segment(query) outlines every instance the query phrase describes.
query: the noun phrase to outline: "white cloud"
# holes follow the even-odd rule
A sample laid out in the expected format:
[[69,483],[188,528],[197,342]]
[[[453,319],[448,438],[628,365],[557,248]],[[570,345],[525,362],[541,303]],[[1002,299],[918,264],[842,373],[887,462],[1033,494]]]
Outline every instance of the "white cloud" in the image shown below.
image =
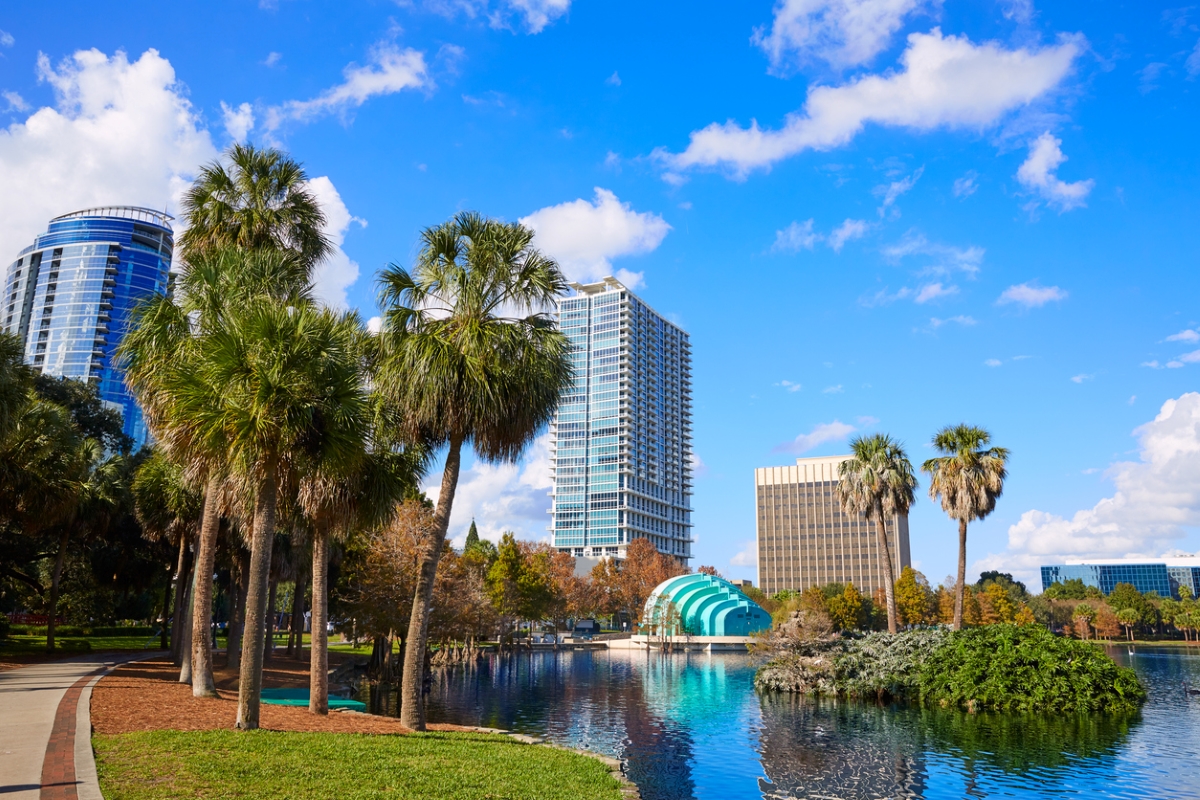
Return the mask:
[[1029,308],[1040,307],[1051,301],[1061,301],[1067,297],[1068,293],[1057,286],[1042,287],[1032,281],[1008,287],[1000,296],[997,301],[997,305],[1016,304]]
[[892,207],[897,199],[912,188],[923,173],[924,167],[920,167],[912,174],[902,180],[893,182],[875,187],[872,194],[882,197],[882,203],[878,210],[879,217],[883,217],[887,210]]
[[13,35],[4,30],[0,30],[0,46],[7,47],[12,47],[15,43],[15,39]]
[[1168,362],[1166,366],[1169,368],[1180,368],[1187,364],[1200,363],[1200,350],[1196,350],[1182,355],[1173,360]]
[[1167,63],[1157,62],[1149,63],[1138,73],[1140,77],[1139,90],[1142,94],[1147,94],[1158,88],[1158,80],[1161,75],[1168,67]]
[[947,324],[952,323],[967,327],[976,325],[977,321],[972,317],[965,315],[956,315],[956,316],[944,319],[938,318],[930,318],[930,327],[935,330]]
[[1079,375],[1072,376],[1070,380],[1077,384],[1081,384],[1085,381],[1089,381],[1094,379],[1095,375],[1093,374],[1077,374]]
[[1000,359],[990,358],[984,361],[984,365],[991,367],[1000,367],[1003,363]]
[[724,166],[740,177],[808,149],[825,150],[847,143],[869,123],[923,132],[946,128],[980,130],[991,127],[1008,114],[1049,93],[1063,81],[1086,42],[1079,36],[1065,36],[1055,45],[1038,49],[1022,48],[1011,51],[994,42],[977,45],[965,37],[945,36],[936,28],[928,34],[914,33],[908,37],[908,46],[901,57],[902,70],[860,77],[840,86],[815,86],[810,88],[803,110],[789,115],[782,130],[761,129],[755,121],[746,129],[731,121],[713,124],[691,134],[689,147],[678,155],[659,151],[657,156],[675,169]]
[[846,242],[855,239],[863,237],[869,229],[868,222],[861,220],[847,219],[831,232],[828,238],[828,245],[836,252],[840,252]]
[[612,86],[621,86],[622,82],[620,77],[617,71],[613,71],[615,72],[605,80],[605,84]]
[[132,63],[122,51],[110,56],[94,49],[78,51],[55,67],[45,55],[38,58],[37,75],[54,89],[55,106],[39,108],[25,119],[0,130],[0,186],[22,188],[0,194],[0,253],[5,254],[0,270],[13,255],[30,244],[52,217],[87,207],[107,205],[139,205],[160,209],[174,205],[200,165],[212,160],[218,153],[187,98],[187,89],[178,83],[172,65],[155,50],[148,50]]
[[812,250],[815,243],[822,237],[813,231],[815,221],[811,218],[802,223],[794,221],[785,228],[776,232],[775,241],[771,248],[772,252],[798,252],[802,249]]
[[689,456],[689,462],[693,476],[697,478],[707,476],[709,469],[707,465],[698,454],[692,451]]
[[808,433],[797,436],[793,441],[784,443],[775,448],[775,452],[786,452],[800,454],[816,448],[825,443],[841,440],[858,430],[853,426],[835,420],[829,423],[819,423]]
[[1003,14],[1005,18],[1015,22],[1020,25],[1027,25],[1031,22],[1035,12],[1032,0],[1004,0],[1001,4]]
[[792,393],[797,392],[802,390],[802,385],[788,380],[782,380],[775,386],[779,386]]
[[[656,249],[672,228],[662,217],[651,212],[635,212],[628,203],[623,203],[609,190],[596,187],[594,203],[582,198],[538,210],[518,221],[534,230],[536,246],[557,260],[569,279],[576,281],[592,281],[613,274],[611,258],[648,253]],[[622,269],[615,276],[628,286],[634,288],[642,283],[643,275]]]
[[1070,519],[1040,510],[1027,511],[1009,528],[1007,552],[987,556],[974,566],[978,569],[1001,569],[1035,578],[1040,565],[1062,563],[1067,559],[1092,559],[1160,556],[1200,523],[1200,484],[1195,480],[1200,471],[1200,393],[1189,393],[1166,401],[1155,419],[1133,431],[1139,442],[1139,460],[1112,464],[1106,472],[1117,490],[1088,509],[1077,511]]
[[275,131],[287,120],[306,122],[328,113],[342,113],[361,106],[372,97],[397,93],[406,89],[426,88],[432,85],[423,53],[412,48],[400,49],[394,45],[385,43],[374,47],[366,66],[348,65],[343,72],[345,81],[308,100],[293,100],[267,110],[264,126],[267,131]]
[[742,543],[742,549],[731,558],[729,564],[732,566],[753,567],[757,568],[757,545],[756,540],[747,540]]
[[978,174],[973,171],[968,171],[965,175],[955,180],[953,186],[953,193],[955,197],[962,198],[969,197],[977,191],[978,187]]
[[317,266],[314,275],[314,293],[324,303],[335,308],[342,309],[347,307],[347,289],[357,280],[360,270],[358,264],[349,258],[342,248],[346,234],[352,222],[366,228],[366,221],[351,215],[331,180],[326,176],[309,179],[308,187],[318,200],[326,217],[325,233],[334,246],[332,253]]
[[252,107],[250,103],[244,102],[235,108],[222,101],[221,106],[224,127],[230,139],[236,142],[243,142],[254,125],[254,116]]
[[1046,202],[1062,211],[1085,206],[1087,197],[1094,185],[1094,181],[1089,179],[1068,183],[1058,178],[1054,171],[1068,158],[1061,151],[1061,141],[1047,131],[1031,143],[1029,156],[1018,169],[1017,177],[1021,184],[1039,194]]
[[887,47],[908,16],[930,8],[936,10],[941,0],[779,0],[774,7],[774,18],[769,31],[764,26],[755,30],[752,41],[763,49],[772,64],[772,72],[785,73],[797,66],[819,58],[836,68],[851,67],[866,63]]
[[959,290],[957,286],[945,286],[941,283],[933,283],[922,286],[914,298],[914,302],[918,304],[922,304],[930,301],[957,294]]
[[837,385],[829,386],[822,390],[822,393],[827,394],[836,394],[844,392],[842,384]]
[[382,329],[382,316],[374,316],[369,318],[366,324],[366,327],[369,333],[376,334],[380,333]]
[[5,91],[0,94],[7,103],[6,111],[25,111],[30,109],[30,106],[19,93],[12,91]]
[[[569,11],[571,0],[507,0],[507,6],[523,17],[528,32],[532,34],[538,34],[549,25]],[[493,23],[497,23],[498,17],[493,15]]]
[[938,274],[945,275],[962,271],[973,278],[979,271],[986,252],[984,248],[973,246],[962,248],[929,241],[924,235],[911,231],[895,244],[884,248],[883,253],[887,258],[897,261],[914,256],[925,256],[930,260],[919,270],[923,274]]
[[[452,511],[449,534],[455,545],[461,547],[473,518],[482,537],[497,543],[503,532],[510,530],[523,539],[538,540],[546,538],[551,500],[549,493],[553,483],[549,454],[550,434],[545,432],[535,440],[519,464],[488,464],[479,460],[461,473]],[[440,491],[441,473],[430,476],[424,488],[428,497],[436,503]]]
[[279,63],[282,59],[282,53],[271,51],[263,62],[267,67],[272,67]]
[[1156,360],[1151,360],[1153,361],[1142,362],[1140,366],[1156,369],[1160,368],[1160,363]]
[[1165,341],[1178,341],[1192,343],[1200,341],[1200,331],[1192,329],[1185,329],[1178,333],[1166,337]]

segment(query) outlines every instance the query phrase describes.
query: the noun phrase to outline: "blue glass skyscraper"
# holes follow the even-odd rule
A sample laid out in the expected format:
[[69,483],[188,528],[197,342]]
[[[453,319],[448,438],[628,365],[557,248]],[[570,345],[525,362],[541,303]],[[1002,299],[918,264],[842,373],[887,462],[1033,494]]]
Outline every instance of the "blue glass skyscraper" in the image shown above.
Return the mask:
[[572,284],[578,294],[559,301],[558,325],[569,340],[576,381],[562,398],[552,429],[554,474],[553,523],[554,546],[579,558],[624,558],[628,544],[637,538],[648,538],[659,550],[686,564],[691,555],[691,396],[689,335],[657,313],[613,277],[591,285]]
[[113,361],[114,352],[128,324],[133,307],[145,297],[166,293],[173,248],[172,216],[140,207],[105,207],[88,209],[54,218],[47,229],[9,265],[0,307],[0,319],[4,331],[19,336],[25,345],[25,361],[42,374],[67,377],[97,384],[101,400],[124,413],[124,431],[140,446],[148,437],[141,412]]

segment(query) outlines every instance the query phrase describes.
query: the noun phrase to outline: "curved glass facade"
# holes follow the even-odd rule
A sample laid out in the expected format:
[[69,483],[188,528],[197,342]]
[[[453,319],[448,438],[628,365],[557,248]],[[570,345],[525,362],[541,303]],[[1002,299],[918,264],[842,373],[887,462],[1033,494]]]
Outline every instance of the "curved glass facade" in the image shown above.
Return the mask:
[[663,636],[691,635],[696,636],[748,636],[771,627],[771,617],[765,610],[731,583],[721,578],[703,573],[680,575],[665,581],[655,588],[645,603],[642,620],[650,635]]
[[124,431],[140,446],[148,438],[141,412],[112,359],[130,319],[132,308],[148,295],[166,294],[173,247],[172,218],[164,213],[138,207],[109,207],[84,210],[54,218],[46,231],[9,266],[0,311],[4,331],[18,335],[25,344],[25,361],[44,374],[68,377],[97,384],[101,399],[124,413]]

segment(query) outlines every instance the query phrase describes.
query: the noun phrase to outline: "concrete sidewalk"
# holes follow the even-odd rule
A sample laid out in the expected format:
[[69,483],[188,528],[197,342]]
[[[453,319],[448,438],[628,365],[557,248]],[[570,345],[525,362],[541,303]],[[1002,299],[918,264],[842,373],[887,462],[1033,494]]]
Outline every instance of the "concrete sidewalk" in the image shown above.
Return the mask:
[[40,798],[79,798],[93,800],[100,799],[90,741],[91,730],[89,708],[91,686],[107,671],[117,664],[156,656],[160,653],[143,651],[127,654],[100,654],[83,656],[0,672],[0,795],[5,800],[36,800]]

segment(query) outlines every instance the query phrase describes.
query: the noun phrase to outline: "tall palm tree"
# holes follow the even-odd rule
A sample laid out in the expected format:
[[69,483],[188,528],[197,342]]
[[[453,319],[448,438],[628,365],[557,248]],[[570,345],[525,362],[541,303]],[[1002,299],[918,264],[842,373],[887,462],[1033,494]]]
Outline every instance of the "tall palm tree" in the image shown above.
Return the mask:
[[478,457],[490,462],[514,462],[554,414],[561,393],[572,379],[568,342],[545,312],[568,287],[556,263],[532,247],[532,231],[518,224],[495,221],[472,212],[462,212],[446,223],[423,230],[417,264],[411,273],[393,264],[380,277],[380,301],[385,313],[377,384],[396,410],[400,429],[412,440],[447,449],[431,540],[420,566],[406,644],[401,696],[401,721],[410,728],[424,731],[423,676],[432,593],[458,483],[463,446],[471,446]]
[[884,433],[854,438],[851,442],[852,457],[839,465],[839,481],[834,492],[847,515],[862,516],[875,523],[885,590],[889,633],[897,633],[898,616],[896,606],[894,564],[886,533],[886,521],[908,513],[915,499],[914,493],[918,484],[911,464],[901,444]]
[[24,349],[20,339],[13,335],[0,332],[0,439],[4,436],[12,426],[18,413],[29,401],[29,392],[33,385],[33,372],[24,362]]
[[921,469],[930,476],[929,492],[931,499],[940,500],[943,510],[959,525],[959,551],[953,629],[958,630],[962,627],[966,564],[967,531],[969,522],[983,519],[994,510],[997,499],[1001,496],[1005,479],[1009,450],[1001,447],[989,447],[992,435],[983,428],[961,424],[946,427],[936,433],[932,441],[934,448],[943,455],[926,460]]

